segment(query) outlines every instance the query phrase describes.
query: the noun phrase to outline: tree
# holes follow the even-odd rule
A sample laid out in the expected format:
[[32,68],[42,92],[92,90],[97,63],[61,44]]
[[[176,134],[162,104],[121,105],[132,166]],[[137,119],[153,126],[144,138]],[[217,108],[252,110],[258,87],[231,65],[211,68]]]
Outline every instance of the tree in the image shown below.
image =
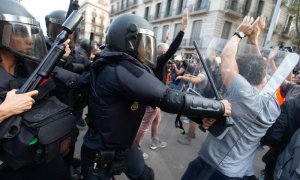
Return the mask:
[[294,19],[291,32],[292,30],[291,36],[293,37],[291,37],[294,41],[297,47],[297,52],[300,53],[300,0],[292,0],[294,1],[290,3],[289,12],[292,16],[293,14]]

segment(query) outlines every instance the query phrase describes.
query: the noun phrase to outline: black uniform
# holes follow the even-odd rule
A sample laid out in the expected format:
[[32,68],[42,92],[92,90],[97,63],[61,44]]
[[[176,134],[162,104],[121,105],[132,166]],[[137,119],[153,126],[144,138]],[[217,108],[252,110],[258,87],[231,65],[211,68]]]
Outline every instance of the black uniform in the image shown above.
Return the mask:
[[[133,143],[135,137],[145,112],[145,106],[159,107],[166,112],[175,113],[181,112],[183,114],[193,118],[209,116],[219,118],[224,114],[224,106],[220,102],[207,99],[203,99],[192,95],[168,89],[160,80],[156,78],[148,64],[153,68],[156,63],[155,45],[152,31],[149,23],[139,16],[129,14],[125,14],[114,20],[110,27],[107,37],[107,48],[100,53],[100,59],[97,59],[91,66],[91,74],[89,106],[89,128],[84,138],[81,154],[83,164],[82,168],[85,178],[90,179],[109,179],[112,175],[124,172],[129,179],[154,179],[154,174],[151,168],[146,166],[141,153]],[[121,41],[120,36],[126,39]],[[127,26],[121,24],[126,22]]]

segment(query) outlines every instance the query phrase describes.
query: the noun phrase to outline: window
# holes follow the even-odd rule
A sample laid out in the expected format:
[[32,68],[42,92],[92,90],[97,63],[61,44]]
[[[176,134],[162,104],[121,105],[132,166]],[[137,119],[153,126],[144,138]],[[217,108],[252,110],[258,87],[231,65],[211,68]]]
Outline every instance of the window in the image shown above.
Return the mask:
[[230,2],[229,6],[229,10],[230,9],[234,11],[237,11],[238,9],[238,1],[236,0],[230,0],[232,1],[228,1]]
[[177,9],[176,14],[178,14],[176,15],[181,14],[183,7],[183,0],[179,0]]
[[180,30],[181,30],[182,26],[182,24],[180,23],[179,23],[175,24],[175,25],[173,38],[175,38]]
[[111,8],[111,14],[113,14],[115,10],[114,9],[114,5],[112,5]]
[[168,27],[168,25],[164,25],[163,28],[162,39],[161,37],[162,42],[165,42],[163,43],[167,42],[168,38],[169,25]]
[[230,38],[229,37],[229,36],[231,29],[232,23],[227,21],[225,21],[223,28],[223,29],[222,33],[221,38],[226,39]]
[[195,40],[196,41],[200,40],[200,36],[202,25],[202,20],[197,20],[193,22],[192,30],[191,34],[191,38],[189,44],[189,45],[193,45],[193,41]]
[[149,6],[145,8],[144,17],[147,21],[148,20],[149,14]]
[[165,17],[167,17],[171,16],[171,10],[172,0],[167,0],[167,4],[165,13]]
[[161,3],[157,3],[156,6],[155,15],[155,19],[158,19],[160,16],[160,11]]
[[260,0],[258,4],[257,13],[256,11],[256,16],[260,16],[262,13],[264,5],[265,2],[262,0]]
[[252,0],[246,0],[244,9],[243,14],[245,15],[249,14],[249,13],[251,6]]
[[95,24],[96,22],[96,17],[92,17],[92,24]]
[[117,2],[117,11],[121,10],[120,9],[120,4],[121,3]]
[[130,7],[129,6],[129,0],[126,0],[126,8]]
[[124,0],[122,0],[121,3],[121,10],[123,10],[125,6],[124,7],[125,3]]
[[285,28],[283,33],[287,33],[291,30],[290,29],[293,19],[293,17],[291,16],[289,16],[286,27]]
[[195,10],[198,10],[206,8],[208,3],[207,0],[197,0],[197,1],[196,5]]
[[154,27],[153,30],[155,37],[157,37],[158,33],[158,27]]

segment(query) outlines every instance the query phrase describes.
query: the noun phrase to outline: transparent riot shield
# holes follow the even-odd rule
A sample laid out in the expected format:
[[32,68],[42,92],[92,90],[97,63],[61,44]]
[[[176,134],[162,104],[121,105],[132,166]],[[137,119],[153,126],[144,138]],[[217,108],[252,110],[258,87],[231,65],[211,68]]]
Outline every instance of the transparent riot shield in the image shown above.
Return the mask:
[[[221,138],[208,133],[206,138],[202,144],[199,153],[199,159],[194,163],[198,164],[191,171],[184,175],[184,179],[219,179],[226,176],[237,178],[239,177],[255,175],[258,170],[253,168],[253,160],[261,138],[272,125],[280,114],[280,107],[275,94],[282,83],[289,83],[286,79],[298,62],[300,57],[297,54],[279,51],[275,53],[273,49],[264,49],[262,52],[258,47],[241,42],[237,47],[236,54],[234,49],[236,48],[234,43],[229,44],[228,40],[216,38],[209,38],[203,40],[199,48],[201,59],[205,62],[213,62],[209,69],[210,73],[218,91],[223,98],[228,100],[231,104],[232,110],[232,116],[229,118],[233,121],[234,125],[225,129]],[[207,90],[209,92],[210,85]],[[195,168],[198,166],[203,168]]]
[[[254,46],[246,45],[243,39],[239,46],[235,59],[244,64],[240,64],[242,72],[238,71],[235,78],[229,86],[224,85],[224,76],[230,75],[222,72],[222,52],[228,40],[208,38],[199,43],[201,55],[208,65],[217,90],[222,99],[226,99],[232,103],[232,118],[234,125],[228,128],[221,139],[214,136],[208,131],[204,132],[200,130],[197,124],[193,135],[190,139],[186,138],[189,131],[189,124],[183,123],[186,132],[185,136],[181,134],[181,130],[174,128],[174,121],[177,115],[166,113],[161,111],[161,119],[158,131],[159,140],[167,143],[165,148],[158,147],[156,150],[149,148],[152,143],[152,128],[149,126],[149,131],[143,141],[141,147],[144,153],[149,154],[145,163],[154,170],[155,175],[155,179],[164,179],[173,180],[188,179],[205,180],[224,179],[225,176],[232,177],[237,177],[254,175],[258,175],[265,165],[260,158],[254,158],[257,153],[261,157],[266,151],[256,151],[260,140],[267,130],[274,122],[279,114],[279,107],[274,96],[277,89],[298,62],[298,56],[294,54],[283,52],[274,52],[270,49],[260,51],[264,58],[263,65],[253,68],[251,58],[255,49]],[[207,81],[208,86],[202,86],[187,81],[183,89],[183,83],[180,89],[208,98],[215,98],[214,92]],[[200,62],[197,57],[193,61],[189,63],[186,69],[186,74],[197,76],[201,74],[207,75]],[[259,74],[263,74],[265,81],[261,87],[255,87],[249,83],[247,79],[239,73],[244,73],[247,77],[247,72],[251,72],[254,71],[253,79]],[[261,68],[266,73],[259,73]],[[119,179],[127,179],[124,175],[124,178],[116,178]],[[208,64],[212,61],[212,67]],[[189,168],[190,161],[192,163]]]

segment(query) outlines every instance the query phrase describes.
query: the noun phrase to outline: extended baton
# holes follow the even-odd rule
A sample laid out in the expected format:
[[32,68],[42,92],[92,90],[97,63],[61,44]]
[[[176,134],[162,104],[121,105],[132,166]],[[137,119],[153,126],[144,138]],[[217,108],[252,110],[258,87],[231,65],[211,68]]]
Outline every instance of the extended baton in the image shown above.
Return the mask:
[[[221,135],[226,129],[226,128],[234,125],[234,123],[231,118],[226,117],[225,118],[218,120],[208,129],[210,132],[212,134],[217,137]],[[196,41],[193,41],[193,43],[197,52],[199,59],[207,75],[207,77],[214,92],[215,96],[217,100],[222,100],[221,96],[220,95],[217,90],[214,82],[207,66],[200,52],[199,47]],[[201,126],[199,126],[200,129],[205,132],[206,130]]]

